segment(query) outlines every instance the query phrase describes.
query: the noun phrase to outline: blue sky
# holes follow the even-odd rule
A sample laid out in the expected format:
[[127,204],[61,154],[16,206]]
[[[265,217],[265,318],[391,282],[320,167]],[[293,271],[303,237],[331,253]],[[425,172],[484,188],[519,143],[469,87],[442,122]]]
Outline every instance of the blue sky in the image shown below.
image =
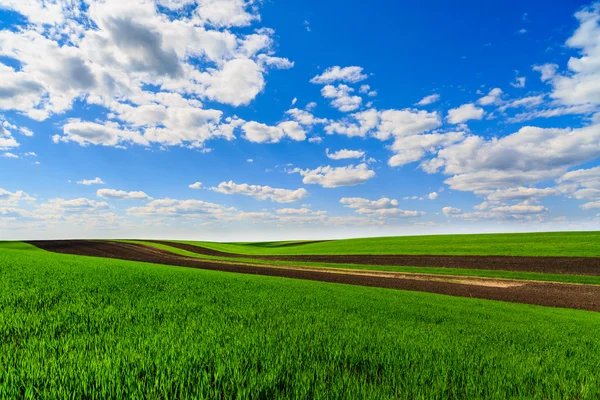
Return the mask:
[[599,229],[600,217],[600,4],[576,1],[564,2],[515,1],[484,5],[476,1],[419,3],[340,1],[151,0],[0,0],[0,239],[88,237],[162,237],[219,240],[246,240],[476,232]]

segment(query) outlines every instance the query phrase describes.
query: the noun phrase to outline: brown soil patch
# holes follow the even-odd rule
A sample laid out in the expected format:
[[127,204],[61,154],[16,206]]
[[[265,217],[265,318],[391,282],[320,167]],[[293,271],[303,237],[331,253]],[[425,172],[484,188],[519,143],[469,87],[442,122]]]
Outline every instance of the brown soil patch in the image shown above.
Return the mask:
[[287,256],[267,256],[245,255],[233,253],[227,253],[209,249],[200,246],[168,241],[152,241],[152,242],[171,246],[199,254],[238,258],[250,258],[264,260],[303,262],[334,263],[391,266],[435,267],[451,268],[529,272],[580,275],[600,276],[600,258],[586,257],[534,257],[512,256],[454,256],[432,255],[309,255]]
[[470,297],[549,306],[600,311],[600,286],[592,285],[580,285],[497,279],[435,276],[424,274],[411,274],[389,273],[374,271],[352,271],[291,267],[273,267],[216,262],[181,256],[164,251],[137,244],[97,241],[73,240],[71,241],[42,241],[28,242],[42,249],[59,253],[112,258],[222,271],[300,279],[386,288],[419,291],[464,297]]

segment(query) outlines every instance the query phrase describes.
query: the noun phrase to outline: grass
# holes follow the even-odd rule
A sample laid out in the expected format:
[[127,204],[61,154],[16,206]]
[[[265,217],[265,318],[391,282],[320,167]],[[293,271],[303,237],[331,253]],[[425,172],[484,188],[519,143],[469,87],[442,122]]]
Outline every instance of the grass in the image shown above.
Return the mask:
[[455,268],[401,266],[388,266],[353,264],[305,262],[301,264],[294,262],[271,260],[267,261],[250,258],[237,258],[202,255],[167,245],[151,242],[136,240],[118,240],[122,242],[140,244],[184,256],[220,262],[243,263],[249,263],[257,265],[320,268],[345,268],[351,270],[369,270],[406,273],[413,273],[477,277],[512,279],[556,282],[600,285],[600,276],[593,276],[558,274],[494,270],[486,270]]
[[600,257],[600,232],[552,232],[550,233],[526,233],[490,234],[415,236],[348,239],[306,244],[298,243],[292,246],[283,246],[291,242],[233,243],[199,242],[187,242],[226,252],[254,255],[289,255],[366,254],[449,255],[500,255],[523,256],[573,256]]
[[418,293],[257,276],[241,275],[114,260],[47,253],[27,245],[1,243],[0,248],[0,398],[146,398],[150,399],[189,398],[314,398],[387,399],[391,398],[590,399],[600,398],[600,338],[597,333],[600,320],[598,313]]

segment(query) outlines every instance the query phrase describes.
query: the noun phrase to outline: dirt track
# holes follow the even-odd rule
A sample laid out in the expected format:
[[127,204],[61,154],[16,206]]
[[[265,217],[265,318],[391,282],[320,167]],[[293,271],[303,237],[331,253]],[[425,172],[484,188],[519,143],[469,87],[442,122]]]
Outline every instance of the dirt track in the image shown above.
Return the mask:
[[195,258],[182,256],[141,245],[125,243],[77,240],[78,241],[42,241],[28,242],[42,249],[59,253],[112,258],[231,272],[272,276],[396,289],[419,291],[465,297],[470,297],[549,306],[600,311],[600,286],[534,282],[528,281],[476,278],[437,275],[389,273],[377,271],[331,270],[322,270],[311,268],[268,267],[239,264],[229,264],[200,260]]
[[168,245],[199,254],[226,257],[284,261],[334,263],[395,266],[434,267],[450,268],[496,270],[546,273],[600,276],[600,258],[584,257],[534,257],[512,256],[454,256],[432,255],[309,255],[287,256],[267,256],[245,255],[217,251],[199,246],[182,243],[166,241],[151,241],[155,243]]

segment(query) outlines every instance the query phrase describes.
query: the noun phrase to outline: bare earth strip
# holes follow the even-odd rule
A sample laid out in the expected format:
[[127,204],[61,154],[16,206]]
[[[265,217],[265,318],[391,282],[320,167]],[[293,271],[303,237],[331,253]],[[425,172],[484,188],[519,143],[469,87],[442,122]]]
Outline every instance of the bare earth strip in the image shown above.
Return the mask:
[[308,255],[286,256],[267,256],[245,255],[222,252],[195,245],[168,241],[150,241],[155,243],[167,245],[199,254],[238,258],[249,258],[265,260],[330,263],[395,266],[432,267],[512,271],[596,276],[600,276],[600,258],[588,257],[536,257],[514,256],[455,256],[433,255]]
[[423,274],[392,273],[377,271],[352,271],[340,269],[324,269],[293,267],[271,267],[240,263],[209,261],[179,255],[137,244],[99,241],[74,240],[70,241],[35,241],[30,243],[42,249],[59,253],[112,258],[220,271],[281,277],[386,288],[419,291],[465,297],[471,297],[548,306],[600,311],[600,286],[483,278],[475,278],[451,276],[440,276]]

